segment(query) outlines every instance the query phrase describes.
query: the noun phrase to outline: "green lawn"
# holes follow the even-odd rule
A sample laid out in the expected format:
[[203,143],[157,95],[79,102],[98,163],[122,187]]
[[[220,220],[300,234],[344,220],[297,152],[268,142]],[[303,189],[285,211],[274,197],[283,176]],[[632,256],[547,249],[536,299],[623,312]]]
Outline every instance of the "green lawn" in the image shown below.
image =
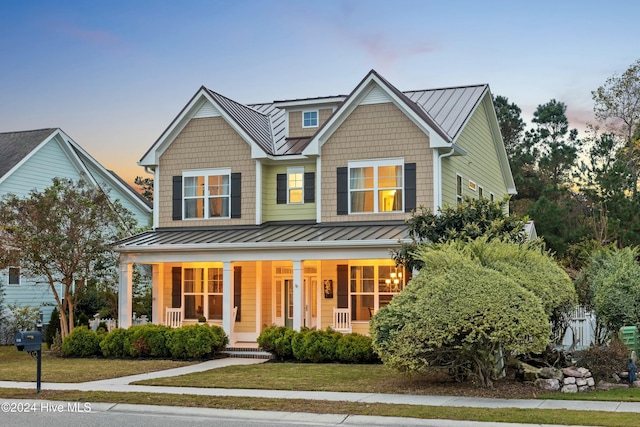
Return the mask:
[[[57,356],[47,351],[42,351],[42,365],[41,369],[43,382],[77,383],[125,376],[174,368],[195,363],[191,362],[164,360],[117,360],[98,358],[65,358]],[[36,381],[36,360],[27,353],[18,351],[15,346],[0,346],[0,381]]]

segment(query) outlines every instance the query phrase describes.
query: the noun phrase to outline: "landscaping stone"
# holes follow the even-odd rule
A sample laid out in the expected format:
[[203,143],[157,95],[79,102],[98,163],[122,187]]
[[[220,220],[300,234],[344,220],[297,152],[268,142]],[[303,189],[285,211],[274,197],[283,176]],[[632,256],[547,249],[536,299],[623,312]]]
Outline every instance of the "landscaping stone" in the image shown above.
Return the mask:
[[563,380],[563,384],[565,385],[574,384],[576,383],[576,378],[574,377],[565,377]]
[[579,387],[587,385],[587,380],[584,378],[576,378],[576,380],[575,384]]
[[561,370],[551,367],[545,367],[540,369],[539,373],[539,377],[541,378],[548,379],[553,379],[562,380],[563,378],[563,374]]
[[590,387],[588,385],[578,386],[578,392],[586,392],[590,391]]
[[582,373],[582,377],[587,378],[592,376],[591,372],[586,368],[582,367],[579,367],[577,370]]
[[640,387],[640,380],[637,380],[633,382],[631,386],[634,387]]
[[563,387],[561,391],[563,392],[561,393],[577,393],[578,391],[578,387],[574,384],[569,384],[564,386]]
[[597,386],[596,388],[599,390],[608,391],[606,390],[616,389],[620,389],[629,388],[629,384],[617,383],[612,383],[604,381],[600,381]]
[[525,381],[535,382],[539,377],[540,369],[526,363],[522,362],[520,364],[520,368],[523,373],[523,377]]
[[560,388],[560,381],[557,379],[548,379],[540,378],[536,380],[535,379],[534,385],[539,388],[543,390],[552,391],[558,391]]
[[565,376],[580,378],[583,377],[583,373],[576,369],[570,368],[564,368],[563,367],[562,372]]
[[591,377],[589,377],[585,380],[587,380],[587,385],[590,387],[594,387],[595,385],[595,380]]

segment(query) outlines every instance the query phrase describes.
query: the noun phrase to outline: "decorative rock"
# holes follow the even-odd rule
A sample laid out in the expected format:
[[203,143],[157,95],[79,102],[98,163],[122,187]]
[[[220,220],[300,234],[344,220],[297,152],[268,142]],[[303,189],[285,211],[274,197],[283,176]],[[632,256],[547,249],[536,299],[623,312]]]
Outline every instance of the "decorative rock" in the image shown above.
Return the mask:
[[560,381],[556,379],[544,379],[540,378],[536,380],[535,379],[534,385],[539,388],[544,390],[551,391],[558,391],[560,388]]
[[633,387],[640,387],[640,380],[637,380],[635,381],[630,385]]
[[579,387],[587,385],[587,380],[584,378],[576,378],[576,380],[575,384]]
[[578,387],[574,384],[570,384],[568,385],[564,385],[566,386],[562,387],[562,393],[577,393],[578,391]]
[[587,381],[587,385],[590,387],[594,387],[595,385],[595,380],[591,377],[589,377],[585,380]]
[[620,389],[629,388],[629,384],[617,383],[611,383],[603,381],[602,381],[600,382],[599,382],[596,388],[599,390],[605,390],[603,391],[614,389]]
[[575,384],[576,382],[576,378],[574,377],[564,377],[563,382],[564,385]]
[[578,387],[578,391],[581,392],[588,392],[590,390],[589,386],[585,385],[583,386]]
[[621,380],[620,376],[616,373],[613,373],[612,377],[613,377],[616,382],[620,382]]
[[565,376],[573,377],[577,377],[581,378],[583,376],[582,372],[581,372],[578,370],[570,368],[564,368],[563,367],[562,372]]
[[592,376],[591,372],[587,369],[582,367],[580,367],[576,370],[579,371],[581,373],[583,378],[591,377]]
[[628,379],[629,373],[628,371],[624,371],[619,373],[618,374],[619,378],[624,380]]
[[539,376],[540,369],[526,363],[522,362],[520,364],[520,368],[522,371],[524,380],[527,381],[533,382],[537,380]]
[[539,374],[539,378],[563,380],[563,372],[558,369],[551,367],[545,367],[540,369]]

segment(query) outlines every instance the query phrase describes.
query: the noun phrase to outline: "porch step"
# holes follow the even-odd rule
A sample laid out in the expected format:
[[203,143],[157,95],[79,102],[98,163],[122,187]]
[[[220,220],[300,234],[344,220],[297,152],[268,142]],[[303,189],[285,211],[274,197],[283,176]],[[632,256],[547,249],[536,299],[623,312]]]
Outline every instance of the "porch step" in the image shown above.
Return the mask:
[[260,359],[273,359],[276,357],[274,355],[259,348],[249,347],[228,347],[220,353],[225,354],[229,357],[245,358]]

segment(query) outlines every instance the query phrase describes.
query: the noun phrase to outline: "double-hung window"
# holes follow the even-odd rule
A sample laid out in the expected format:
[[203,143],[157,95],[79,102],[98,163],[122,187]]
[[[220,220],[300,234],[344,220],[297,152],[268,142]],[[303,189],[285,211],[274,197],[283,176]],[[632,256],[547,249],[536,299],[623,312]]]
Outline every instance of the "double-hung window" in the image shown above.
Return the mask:
[[369,213],[398,212],[403,211],[403,159],[389,159],[385,160],[357,161],[349,162],[349,199],[350,213]]
[[183,218],[190,219],[230,218],[230,169],[212,169],[201,171],[187,171],[183,173]]
[[9,267],[8,270],[8,285],[12,285],[16,286],[20,285],[20,268],[18,267]]
[[312,111],[304,111],[302,114],[302,121],[303,119],[302,127],[305,128],[318,127],[318,113],[317,109]]
[[217,320],[222,319],[223,273],[222,268],[216,267],[210,267],[208,268],[184,268],[182,281],[183,285],[184,311],[184,318],[187,320],[196,320],[204,316],[208,320]]
[[458,204],[462,203],[463,199],[463,179],[461,175],[457,174],[456,177],[456,198],[457,204]]
[[379,309],[387,305],[395,295],[402,291],[407,280],[404,268],[400,267],[378,265],[350,265],[350,288],[352,321],[369,321],[372,315]]
[[288,203],[293,204],[299,203],[303,203],[304,199],[304,168],[287,168],[287,193]]

